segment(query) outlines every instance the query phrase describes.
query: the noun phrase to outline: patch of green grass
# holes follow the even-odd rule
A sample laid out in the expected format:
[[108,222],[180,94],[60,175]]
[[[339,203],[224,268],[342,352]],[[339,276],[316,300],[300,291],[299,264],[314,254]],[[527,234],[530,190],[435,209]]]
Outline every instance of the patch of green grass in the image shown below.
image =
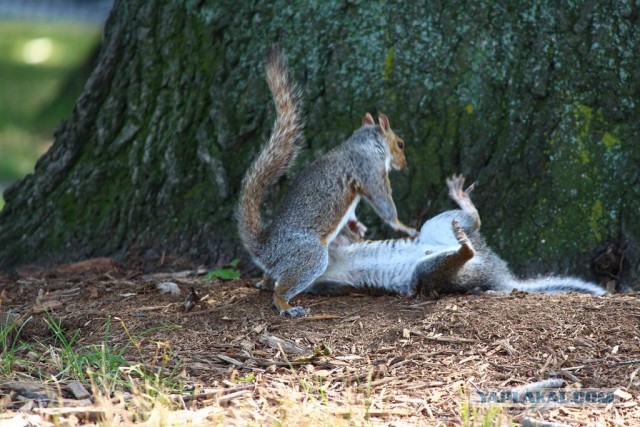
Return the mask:
[[205,279],[210,280],[217,278],[223,280],[230,280],[235,279],[240,277],[240,273],[237,271],[237,267],[239,260],[235,259],[227,264],[228,268],[221,268],[213,270],[206,274]]
[[[42,377],[41,372],[52,372],[56,381],[78,380],[101,396],[111,397],[117,392],[125,391],[142,395],[154,399],[160,398],[168,393],[182,393],[185,388],[179,376],[180,363],[175,363],[170,346],[166,343],[156,342],[156,353],[150,357],[140,350],[140,340],[142,336],[153,331],[145,331],[136,336],[132,336],[124,323],[120,323],[130,341],[123,343],[114,343],[111,336],[111,318],[107,318],[101,343],[93,344],[83,344],[80,335],[80,330],[67,331],[61,320],[55,318],[48,312],[45,321],[51,334],[50,338],[31,347],[32,359],[22,363],[23,370],[31,373],[37,377]],[[14,354],[24,351],[25,342],[18,341],[9,347],[18,349]],[[131,363],[126,356],[137,352],[136,363]],[[0,335],[0,344],[4,343]],[[171,368],[170,364],[178,367]],[[51,377],[50,374],[43,377]]]
[[[69,331],[62,321],[47,312],[44,321],[48,328],[48,337],[36,340],[21,336],[21,331],[26,322],[19,322],[19,315],[7,314],[0,322],[0,377],[7,378],[17,375],[22,381],[31,377],[34,382],[43,381],[57,387],[71,380],[78,380],[91,392],[97,405],[106,407],[107,418],[114,416],[113,399],[122,401],[121,413],[128,421],[137,422],[153,419],[155,410],[170,413],[185,408],[175,396],[193,393],[194,389],[185,385],[187,380],[182,374],[183,363],[176,360],[169,343],[148,340],[142,337],[163,329],[177,327],[170,325],[152,328],[133,335],[122,321],[113,325],[110,316],[106,319],[103,336],[97,343],[85,344],[81,329]],[[124,331],[126,339],[118,342],[114,341],[112,328],[120,335]],[[170,425],[164,422],[154,422],[146,425]],[[155,351],[149,351],[150,344],[155,346]],[[130,396],[125,401],[124,395]],[[106,418],[106,425],[111,425]]]
[[0,182],[9,182],[20,178],[32,170],[36,160],[41,155],[52,138],[53,131],[60,119],[70,116],[74,101],[80,93],[82,85],[70,86],[66,83],[76,76],[81,80],[87,77],[77,73],[99,41],[100,28],[95,25],[71,23],[51,23],[20,21],[0,21]]
[[79,329],[72,333],[66,333],[60,321],[47,314],[46,322],[53,336],[55,346],[49,347],[50,360],[54,362],[57,372],[56,376],[58,380],[69,379],[76,379],[86,383],[90,382],[99,386],[102,391],[113,391],[116,385],[123,385],[124,381],[119,376],[120,368],[128,365],[125,355],[126,346],[114,346],[109,341],[109,336],[111,325],[110,317],[105,324],[105,332],[103,340],[100,344],[85,346],[78,343]]
[[30,318],[23,322],[19,322],[19,318],[8,311],[4,318],[0,319],[0,374],[4,375],[8,375],[12,373],[16,363],[22,363],[22,359],[19,355],[28,353],[31,345],[19,340],[20,334],[24,325],[30,320]]

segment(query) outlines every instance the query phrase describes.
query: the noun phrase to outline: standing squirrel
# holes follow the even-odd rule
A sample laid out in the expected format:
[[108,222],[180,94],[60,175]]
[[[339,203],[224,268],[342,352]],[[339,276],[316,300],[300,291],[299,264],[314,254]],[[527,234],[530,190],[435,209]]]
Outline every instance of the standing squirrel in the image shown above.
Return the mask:
[[406,167],[405,144],[391,129],[388,118],[380,113],[378,126],[369,112],[364,116],[362,126],[344,143],[328,152],[303,169],[293,182],[270,225],[263,227],[260,212],[260,206],[268,189],[289,169],[299,151],[298,143],[301,131],[300,94],[289,78],[286,66],[276,49],[272,48],[267,54],[266,77],[276,106],[276,119],[270,139],[246,174],[242,187],[237,217],[241,240],[255,262],[275,283],[274,304],[281,315],[299,316],[307,313],[302,307],[292,307],[288,302],[308,287],[324,272],[328,264],[328,246],[347,223],[360,232],[365,228],[355,218],[355,209],[361,198],[365,199],[382,219],[394,229],[415,236],[417,231],[399,222],[392,196],[388,173],[392,168],[398,170]]
[[461,209],[445,212],[427,221],[422,227],[418,238],[353,243],[343,234],[330,248],[330,260],[328,268],[306,292],[313,293],[339,295],[359,289],[376,292],[390,292],[410,296],[420,293],[463,293],[473,291],[510,291],[515,289],[529,292],[550,293],[573,292],[600,295],[607,293],[601,286],[571,277],[545,277],[537,279],[519,280],[512,274],[506,262],[488,247],[479,232],[480,216],[469,196],[474,184],[463,191],[464,179],[461,175],[447,180],[449,195]]

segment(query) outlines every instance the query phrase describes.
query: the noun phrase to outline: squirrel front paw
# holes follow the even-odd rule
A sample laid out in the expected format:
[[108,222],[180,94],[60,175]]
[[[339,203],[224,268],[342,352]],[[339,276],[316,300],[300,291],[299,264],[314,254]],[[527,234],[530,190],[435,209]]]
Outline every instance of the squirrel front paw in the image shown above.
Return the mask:
[[475,181],[465,189],[464,188],[465,177],[462,175],[454,175],[450,178],[446,178],[446,182],[449,192],[450,197],[454,200],[460,200],[469,198],[469,194],[472,192],[476,185]]
[[348,225],[349,229],[359,237],[363,239],[368,229],[364,224],[357,220],[350,220],[349,222],[348,220]]

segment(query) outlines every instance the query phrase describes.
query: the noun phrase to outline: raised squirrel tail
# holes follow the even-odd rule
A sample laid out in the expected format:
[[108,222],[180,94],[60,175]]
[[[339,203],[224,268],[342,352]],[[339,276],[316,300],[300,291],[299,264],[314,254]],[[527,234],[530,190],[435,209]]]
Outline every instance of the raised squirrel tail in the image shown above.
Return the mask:
[[260,206],[268,189],[285,173],[295,159],[299,151],[298,141],[301,130],[300,93],[293,82],[289,79],[286,63],[275,48],[271,47],[267,53],[266,74],[267,81],[274,100],[276,111],[276,118],[270,139],[246,174],[242,185],[238,213],[238,221],[241,240],[249,252],[255,255],[258,250],[262,239],[263,229],[260,212]]
[[527,292],[538,293],[564,293],[571,292],[596,295],[603,295],[607,293],[605,289],[595,284],[573,277],[544,277],[546,278],[523,280],[525,281],[516,281],[512,284],[513,288]]

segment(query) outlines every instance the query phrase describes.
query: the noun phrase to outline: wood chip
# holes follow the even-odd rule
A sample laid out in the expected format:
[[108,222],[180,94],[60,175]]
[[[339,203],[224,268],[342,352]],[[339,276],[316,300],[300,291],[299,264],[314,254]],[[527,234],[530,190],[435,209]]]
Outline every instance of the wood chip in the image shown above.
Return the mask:
[[223,396],[218,399],[218,403],[223,404],[223,403],[227,403],[238,398],[243,396],[247,396],[252,394],[252,391],[248,390],[241,390],[236,392],[227,394]]
[[520,421],[522,427],[570,427],[569,425],[560,423],[550,422],[538,420],[530,417],[526,417]]
[[28,381],[4,381],[0,383],[0,389],[9,390],[16,392],[18,394],[23,394],[26,392],[40,395],[44,395],[50,397],[54,397],[58,394],[56,390],[51,386],[36,382]]
[[418,390],[426,388],[443,386],[446,382],[438,381],[431,381],[433,382],[429,382],[417,384],[411,384],[404,389],[409,390]]
[[215,356],[221,360],[239,367],[244,367],[245,365],[244,363],[238,360],[223,354],[219,354]]
[[510,344],[508,340],[502,340],[499,342],[499,346],[506,351],[508,355],[514,357],[517,353],[517,352],[514,347]]
[[365,383],[360,386],[361,389],[373,388],[379,386],[390,383],[397,380],[397,378],[393,377],[386,377],[388,378],[384,378],[377,380],[373,381],[369,383]]
[[544,389],[553,389],[563,387],[565,384],[564,380],[560,379],[553,378],[547,379],[528,384],[525,384],[511,389],[511,394],[517,394],[524,397],[525,394],[537,391]]
[[476,355],[474,355],[463,359],[458,362],[459,365],[467,363],[467,362],[479,359],[480,357]]
[[96,407],[84,408],[33,408],[32,411],[41,415],[46,419],[50,421],[55,421],[62,417],[66,417],[75,416],[78,420],[96,423],[105,419],[106,409]]
[[349,361],[362,360],[363,358],[362,356],[354,355],[347,355],[343,356],[337,356],[334,358],[343,361]]
[[[339,408],[334,409],[327,409],[334,415],[343,417],[352,418],[361,417],[365,415],[369,417],[378,417],[382,418],[399,416],[397,417],[404,417],[412,415],[414,412],[407,409],[372,409],[374,408],[367,409],[363,409],[349,408],[345,409]],[[361,416],[357,414],[361,412]]]
[[570,372],[564,369],[559,370],[559,374],[567,378],[576,383],[581,383],[581,380]]
[[73,394],[74,398],[80,400],[84,399],[88,399],[91,395],[81,383],[78,380],[74,380],[66,384],[66,388]]
[[200,276],[209,272],[205,269],[198,269],[196,270],[187,270],[178,272],[168,273],[158,273],[150,274],[142,276],[142,279],[147,281],[160,280],[160,281],[165,280],[180,278],[184,278],[196,276]]
[[341,317],[337,315],[326,314],[322,315],[310,316],[301,318],[301,320],[306,321],[316,321],[323,320],[338,319]]
[[180,287],[174,282],[169,281],[165,281],[157,284],[156,287],[161,293],[168,293],[174,296],[179,296],[181,293]]
[[291,340],[287,339],[280,338],[276,336],[267,334],[263,334],[259,337],[259,341],[263,344],[268,346],[274,349],[282,351],[288,355],[302,355],[306,356],[313,355],[313,351],[302,346]]
[[49,311],[54,311],[63,307],[65,302],[58,300],[51,300],[49,301],[45,301],[33,307],[32,313],[37,314]]
[[476,343],[477,341],[472,339],[462,338],[449,336],[451,337],[435,336],[427,336],[426,339],[439,342],[452,343]]
[[180,401],[187,402],[195,400],[204,400],[208,399],[221,397],[224,395],[229,395],[237,393],[243,391],[248,391],[252,392],[255,388],[255,384],[249,384],[230,388],[220,388],[216,389],[208,390],[202,393],[193,394],[173,395],[172,394],[171,399],[175,401]]
[[109,258],[95,258],[78,262],[61,265],[50,271],[48,275],[54,275],[60,277],[81,276],[83,277],[99,275],[107,273],[117,273],[121,270],[121,266],[115,259]]
[[626,400],[630,400],[633,396],[629,393],[621,389],[617,389],[614,393],[614,395],[626,401]]

